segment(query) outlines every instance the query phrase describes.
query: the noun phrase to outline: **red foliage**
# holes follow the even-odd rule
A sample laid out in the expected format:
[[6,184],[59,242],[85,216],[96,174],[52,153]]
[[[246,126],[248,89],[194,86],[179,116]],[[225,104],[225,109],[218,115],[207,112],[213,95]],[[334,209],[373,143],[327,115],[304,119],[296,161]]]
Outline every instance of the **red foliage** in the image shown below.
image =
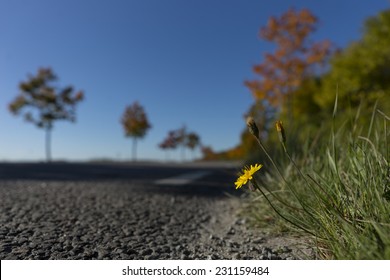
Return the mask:
[[260,80],[246,81],[245,84],[251,90],[256,100],[267,100],[273,107],[279,107],[283,105],[285,98],[301,85],[304,79],[311,75],[315,74],[315,65],[319,65],[324,63],[331,53],[331,45],[329,41],[325,41],[313,43],[309,43],[307,39],[310,34],[314,31],[317,23],[317,19],[309,10],[305,9],[298,11],[290,8],[286,13],[282,14],[279,18],[275,17],[270,18],[267,25],[260,30],[260,37],[268,41],[275,43],[277,47],[274,53],[269,53],[265,54],[263,63],[253,66],[253,72],[260,76]]

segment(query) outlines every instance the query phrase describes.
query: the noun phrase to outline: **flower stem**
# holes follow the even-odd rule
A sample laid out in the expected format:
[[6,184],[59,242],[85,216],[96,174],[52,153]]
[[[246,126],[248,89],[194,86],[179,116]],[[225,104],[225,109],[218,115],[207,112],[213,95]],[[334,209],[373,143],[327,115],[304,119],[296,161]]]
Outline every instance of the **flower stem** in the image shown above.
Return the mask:
[[299,225],[283,215],[273,204],[269,199],[267,196],[257,184],[256,180],[254,179],[252,180],[253,184],[257,190],[259,190],[272,208],[279,216],[288,222],[300,229],[311,235],[316,236],[316,234],[315,234],[309,230]]

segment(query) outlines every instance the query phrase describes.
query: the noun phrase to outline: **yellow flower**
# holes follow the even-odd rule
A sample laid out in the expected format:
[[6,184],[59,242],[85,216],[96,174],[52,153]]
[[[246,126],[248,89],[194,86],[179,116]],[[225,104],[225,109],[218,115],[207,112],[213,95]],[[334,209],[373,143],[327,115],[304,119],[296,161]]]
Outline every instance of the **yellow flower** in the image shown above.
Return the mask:
[[235,183],[237,189],[241,187],[247,183],[248,181],[253,179],[253,174],[260,169],[263,165],[259,164],[255,164],[254,166],[247,167],[243,169],[243,173],[238,177]]

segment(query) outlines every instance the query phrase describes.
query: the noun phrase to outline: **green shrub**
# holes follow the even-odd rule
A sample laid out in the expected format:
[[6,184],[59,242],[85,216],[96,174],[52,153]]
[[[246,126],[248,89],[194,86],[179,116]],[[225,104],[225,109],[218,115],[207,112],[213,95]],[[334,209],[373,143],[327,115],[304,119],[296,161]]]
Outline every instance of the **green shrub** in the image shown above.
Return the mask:
[[249,210],[253,217],[263,224],[267,223],[275,229],[301,232],[302,234],[312,236],[317,247],[319,256],[328,259],[390,259],[390,176],[388,139],[389,135],[388,125],[390,118],[375,107],[366,127],[360,126],[360,112],[353,118],[338,119],[335,102],[335,109],[327,133],[321,132],[316,138],[315,146],[307,142],[301,146],[298,153],[290,153],[288,144],[280,137],[285,159],[275,159],[269,155],[260,139],[256,137],[268,161],[263,169],[255,174],[250,182],[257,189]]

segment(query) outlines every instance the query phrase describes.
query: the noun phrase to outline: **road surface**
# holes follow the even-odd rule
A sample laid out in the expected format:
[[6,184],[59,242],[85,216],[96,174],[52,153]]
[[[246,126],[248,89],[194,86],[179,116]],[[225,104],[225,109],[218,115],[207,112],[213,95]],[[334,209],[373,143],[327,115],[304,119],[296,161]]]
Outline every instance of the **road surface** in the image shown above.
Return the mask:
[[242,192],[234,190],[234,182],[239,166],[224,164],[201,164],[107,163],[0,163],[0,259],[289,259],[303,257],[296,247],[284,239],[273,238],[271,242],[263,233],[249,229],[245,218],[237,214],[240,209]]

